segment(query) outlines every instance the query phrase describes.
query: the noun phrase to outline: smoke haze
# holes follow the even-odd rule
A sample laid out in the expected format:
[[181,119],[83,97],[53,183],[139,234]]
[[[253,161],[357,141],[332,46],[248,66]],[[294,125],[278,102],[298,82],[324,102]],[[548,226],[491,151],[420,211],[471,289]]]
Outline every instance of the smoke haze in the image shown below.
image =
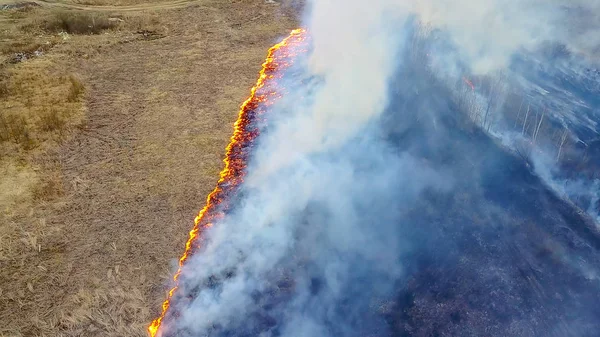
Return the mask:
[[[590,63],[586,55],[597,50],[599,1],[501,1],[389,0],[353,1],[310,1],[304,18],[311,40],[310,52],[299,57],[280,83],[286,90],[282,99],[270,107],[270,115],[252,151],[246,178],[232,204],[236,205],[204,233],[203,248],[186,262],[179,282],[187,300],[174,303],[181,315],[163,323],[162,336],[473,336],[592,336],[589,331],[600,331],[600,309],[598,276],[600,237],[590,218],[556,196],[557,166],[550,137],[532,142],[531,163],[511,151],[536,136],[543,125],[555,125],[561,131],[566,115],[537,112],[536,119],[521,131],[518,116],[512,130],[515,111],[512,93],[519,92],[535,105],[530,77],[513,66],[515,54],[535,58],[539,47],[548,42],[561,44]],[[566,30],[565,25],[577,22],[578,13],[586,13],[586,21]],[[474,79],[474,88],[465,87],[464,76]],[[535,151],[542,151],[548,160],[536,160]],[[598,194],[590,194],[591,204],[598,203]],[[492,86],[500,72],[503,80]]]

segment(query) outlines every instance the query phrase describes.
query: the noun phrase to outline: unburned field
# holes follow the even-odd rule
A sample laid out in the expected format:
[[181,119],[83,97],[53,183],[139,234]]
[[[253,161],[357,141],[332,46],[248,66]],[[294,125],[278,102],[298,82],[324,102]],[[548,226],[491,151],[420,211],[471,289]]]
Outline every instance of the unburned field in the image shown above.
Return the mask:
[[5,6],[0,12],[0,316],[0,336],[144,336],[147,324],[158,314],[174,267],[194,218],[217,179],[238,107],[248,94],[269,46],[297,25],[295,4],[268,5],[260,1],[177,1],[173,2],[107,1],[102,0],[31,4],[27,6]]

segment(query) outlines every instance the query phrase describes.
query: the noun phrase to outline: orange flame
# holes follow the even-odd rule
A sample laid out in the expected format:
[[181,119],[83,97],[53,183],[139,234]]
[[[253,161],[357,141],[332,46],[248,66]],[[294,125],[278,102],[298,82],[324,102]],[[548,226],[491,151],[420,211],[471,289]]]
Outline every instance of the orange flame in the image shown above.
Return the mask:
[[220,177],[214,190],[208,195],[206,204],[195,218],[193,228],[189,233],[189,237],[182,255],[179,261],[179,267],[173,278],[175,285],[169,292],[167,298],[162,305],[162,313],[148,326],[148,331],[151,337],[156,337],[166,313],[170,306],[171,300],[178,287],[178,282],[184,263],[198,247],[198,243],[202,229],[212,226],[213,221],[222,216],[222,213],[213,214],[216,207],[222,204],[226,195],[242,182],[245,174],[244,170],[246,166],[246,150],[243,148],[258,136],[258,130],[248,130],[252,121],[249,112],[261,113],[260,104],[269,105],[273,103],[268,99],[278,94],[270,86],[276,83],[276,79],[281,76],[281,71],[291,65],[289,58],[293,56],[294,48],[302,44],[306,38],[306,29],[296,29],[291,32],[289,36],[269,49],[266,60],[263,64],[256,84],[251,90],[250,96],[241,106],[237,120],[234,125],[234,133],[226,149],[226,156],[224,160],[225,167],[220,173]]

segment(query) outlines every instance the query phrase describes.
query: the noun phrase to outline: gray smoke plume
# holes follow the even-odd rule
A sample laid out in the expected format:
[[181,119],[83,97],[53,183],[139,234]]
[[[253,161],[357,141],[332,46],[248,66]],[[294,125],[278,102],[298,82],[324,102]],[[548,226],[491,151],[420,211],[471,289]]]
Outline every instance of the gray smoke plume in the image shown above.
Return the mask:
[[[459,126],[454,96],[455,89],[446,87],[466,74],[485,76],[508,70],[513,54],[534,49],[545,41],[557,41],[583,53],[592,53],[597,47],[600,1],[562,1],[430,0],[374,0],[370,1],[316,0],[309,3],[304,19],[312,40],[310,55],[300,55],[294,75],[284,79],[283,85],[294,89],[271,108],[269,126],[257,141],[240,194],[232,211],[205,232],[204,248],[186,262],[181,279],[187,289],[194,289],[187,303],[174,303],[181,315],[163,326],[163,335],[200,336],[392,336],[392,328],[386,318],[396,303],[397,290],[407,286],[415,264],[410,262],[426,243],[448,251],[438,256],[456,256],[454,238],[464,234],[430,234],[444,239],[438,244],[429,244],[419,227],[444,231],[463,226],[450,221],[509,221],[508,207],[487,192],[496,181],[486,175],[498,167],[513,165],[513,157],[482,151],[480,157],[469,154],[480,146],[496,146],[482,137],[472,147],[451,145],[459,142],[450,137]],[[481,218],[463,218],[452,211],[456,200],[446,210],[434,202],[423,202],[429,198],[454,198],[468,205],[471,194],[494,201],[479,203]],[[421,60],[428,72],[421,72],[409,55],[416,51],[416,38],[427,42],[430,60]],[[564,25],[578,22],[573,13],[587,12],[587,25],[578,24],[567,30]],[[527,335],[529,326],[524,320],[513,323],[513,328],[524,326],[516,335]],[[426,225],[414,219],[420,214],[439,214],[434,223],[428,215]],[[482,248],[488,228],[473,231]],[[491,279],[505,270],[499,267],[485,276]],[[509,275],[504,277],[503,289],[513,288]],[[455,271],[472,264],[466,257]],[[427,303],[427,297],[413,306]],[[483,98],[474,104],[484,106]]]

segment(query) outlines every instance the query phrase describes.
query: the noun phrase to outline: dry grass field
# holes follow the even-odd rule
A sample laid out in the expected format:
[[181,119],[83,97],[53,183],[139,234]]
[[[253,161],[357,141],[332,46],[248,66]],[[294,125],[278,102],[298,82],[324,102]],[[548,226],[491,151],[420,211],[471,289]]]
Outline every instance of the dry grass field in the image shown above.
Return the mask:
[[216,0],[143,2],[139,0],[83,0],[31,3],[27,6],[3,6],[11,2],[0,0],[0,323],[0,336],[146,336],[146,326],[158,313],[176,261],[183,247],[197,211],[203,206],[206,194],[214,187],[239,105],[250,91],[269,46],[297,25],[296,3],[267,4],[262,0]]

